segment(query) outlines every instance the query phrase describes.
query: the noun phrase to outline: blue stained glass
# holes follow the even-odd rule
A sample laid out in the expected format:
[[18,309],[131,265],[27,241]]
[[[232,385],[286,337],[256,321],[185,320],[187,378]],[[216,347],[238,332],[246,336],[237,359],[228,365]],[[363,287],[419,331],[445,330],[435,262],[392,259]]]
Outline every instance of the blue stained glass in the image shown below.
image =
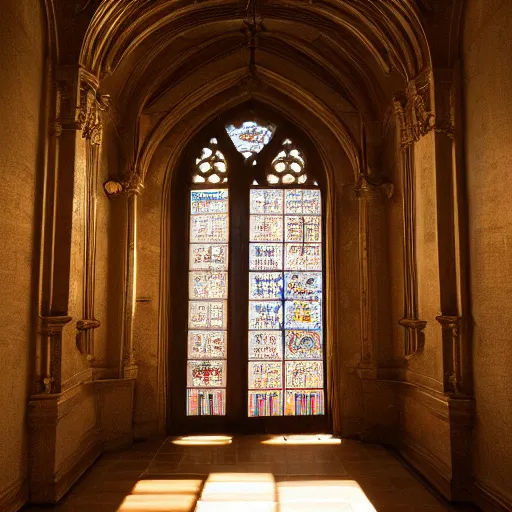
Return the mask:
[[283,265],[283,244],[278,244],[256,243],[251,243],[249,248],[250,256],[249,266],[250,270],[281,270]]
[[322,272],[297,272],[285,272],[285,298],[288,299],[311,300],[321,300],[322,296]]
[[269,299],[282,299],[283,295],[283,277],[281,272],[250,272],[249,287],[249,297],[254,300]]
[[322,352],[321,331],[311,331],[287,330],[285,333],[285,355],[286,359],[322,359]]
[[317,301],[308,301],[293,300],[289,301],[285,301],[285,329],[321,330],[321,320],[322,314],[321,307],[321,303]]
[[281,301],[250,301],[249,314],[249,329],[254,330],[277,329],[282,329],[282,320],[283,316],[282,303]]
[[191,191],[191,213],[194,214],[217,213],[228,213],[228,189],[216,189],[214,190],[197,190]]

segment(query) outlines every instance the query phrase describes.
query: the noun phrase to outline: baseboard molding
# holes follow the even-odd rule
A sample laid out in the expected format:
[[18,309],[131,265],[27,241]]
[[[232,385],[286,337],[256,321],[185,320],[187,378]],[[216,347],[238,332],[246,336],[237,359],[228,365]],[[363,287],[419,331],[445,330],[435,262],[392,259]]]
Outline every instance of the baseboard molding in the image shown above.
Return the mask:
[[474,484],[474,503],[485,512],[512,512],[512,500],[504,496],[502,492],[491,486],[480,481],[476,481]]
[[28,501],[28,488],[26,480],[20,479],[14,482],[4,489],[0,491],[0,510],[6,512],[16,512]]
[[452,499],[451,472],[447,465],[425,449],[410,440],[400,442],[398,450],[402,457],[449,501],[453,500]]

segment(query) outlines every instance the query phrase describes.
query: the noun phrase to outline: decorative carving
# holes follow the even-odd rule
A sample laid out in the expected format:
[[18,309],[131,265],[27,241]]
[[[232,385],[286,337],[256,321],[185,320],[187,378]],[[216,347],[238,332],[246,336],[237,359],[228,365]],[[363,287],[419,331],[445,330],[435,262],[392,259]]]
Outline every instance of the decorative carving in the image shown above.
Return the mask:
[[68,316],[53,316],[49,317],[42,317],[40,330],[42,347],[41,345],[41,367],[39,371],[39,384],[36,382],[36,392],[42,391],[47,394],[60,393],[61,389],[61,368],[62,346],[62,333],[64,326],[73,319]]
[[461,335],[461,317],[457,316],[452,316],[440,315],[435,318],[442,325],[443,352],[444,372],[444,380],[445,392],[455,395],[461,394],[462,384],[461,357],[460,337]]
[[123,185],[121,182],[114,180],[108,180],[108,181],[104,183],[103,187],[106,194],[108,198],[119,197],[119,196],[123,191]]
[[435,115],[432,110],[431,99],[431,72],[429,70],[409,82],[404,92],[396,96],[393,101],[395,113],[400,129],[400,140],[402,149],[417,141],[423,136],[435,127]]
[[86,82],[82,82],[80,92],[80,103],[77,109],[77,118],[82,130],[82,136],[87,139],[93,144],[100,145],[102,140],[102,122],[100,113],[105,111],[109,108],[110,102],[110,95],[100,95]]
[[132,169],[126,176],[122,184],[125,192],[129,195],[140,195],[144,188],[143,180],[141,176],[135,171]]

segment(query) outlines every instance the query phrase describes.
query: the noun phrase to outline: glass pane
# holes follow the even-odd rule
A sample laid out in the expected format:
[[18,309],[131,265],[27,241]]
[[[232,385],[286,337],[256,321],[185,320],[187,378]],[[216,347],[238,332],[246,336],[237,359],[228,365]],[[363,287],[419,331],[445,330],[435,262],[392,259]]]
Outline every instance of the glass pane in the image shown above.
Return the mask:
[[282,322],[283,314],[281,301],[250,301],[249,306],[249,329],[253,330],[282,329]]
[[226,344],[226,331],[188,331],[188,359],[225,359],[227,355]]
[[189,301],[189,329],[226,329],[227,317],[227,306],[225,301],[213,301],[209,302],[205,301]]
[[189,297],[192,299],[227,299],[227,272],[196,271],[189,273]]
[[192,243],[211,242],[216,242],[227,243],[229,238],[228,225],[228,214],[212,214],[210,215],[191,215],[191,225],[190,240]]
[[277,244],[252,243],[251,242],[249,250],[249,270],[281,270],[283,267],[283,244]]
[[283,190],[267,189],[254,189],[250,191],[250,214],[283,214]]
[[187,415],[193,416],[202,415],[225,415],[225,389],[187,389]]
[[283,297],[283,277],[282,272],[249,272],[249,299],[277,299],[281,300]]
[[290,242],[321,242],[321,233],[320,216],[292,216],[290,215],[285,217],[285,241]]
[[298,214],[321,215],[321,195],[319,190],[308,190],[295,189],[291,190],[285,190],[285,214]]
[[282,339],[282,331],[249,331],[249,359],[281,360],[283,356]]
[[322,352],[321,331],[311,331],[285,330],[285,355],[286,359],[322,359],[323,356]]
[[286,388],[318,388],[323,387],[323,365],[322,361],[286,361]]
[[281,242],[283,239],[283,217],[275,215],[251,215],[250,222],[250,241]]
[[258,154],[261,150],[271,139],[276,127],[272,124],[260,125],[256,122],[252,121],[246,121],[238,126],[232,125],[226,126],[226,130],[237,150],[247,158],[253,154]]
[[321,329],[321,320],[322,316],[321,307],[321,303],[317,301],[308,301],[293,300],[285,302],[285,325],[286,329],[293,329],[316,330]]
[[323,390],[286,390],[286,396],[285,415],[319,415],[324,414],[324,395]]
[[287,243],[285,245],[285,270],[322,270],[321,244],[317,244]]
[[249,363],[249,389],[282,389],[282,362],[269,362],[253,361]]
[[288,299],[313,300],[321,300],[322,296],[322,273],[318,272],[285,272],[285,298]]
[[213,360],[201,361],[189,360],[187,364],[187,387],[225,387],[226,369],[226,361]]
[[282,401],[282,391],[272,390],[260,391],[249,391],[249,417],[272,416],[277,416],[282,415],[283,406]]
[[228,189],[218,189],[216,190],[201,190],[191,191],[191,213],[194,214],[219,213],[228,213]]
[[[322,292],[323,286],[322,263],[322,245],[321,196],[319,190],[286,189],[257,189],[250,192],[250,237],[249,264],[250,270],[258,272],[249,272],[249,325],[248,342],[249,376],[248,416],[324,414],[323,393]],[[278,165],[284,165],[280,177],[293,168],[294,148],[282,155],[282,161],[277,162],[275,170],[279,172]],[[286,405],[283,411],[283,398]]]
[[209,269],[227,270],[228,266],[228,244],[190,244],[190,261],[189,268],[194,270]]

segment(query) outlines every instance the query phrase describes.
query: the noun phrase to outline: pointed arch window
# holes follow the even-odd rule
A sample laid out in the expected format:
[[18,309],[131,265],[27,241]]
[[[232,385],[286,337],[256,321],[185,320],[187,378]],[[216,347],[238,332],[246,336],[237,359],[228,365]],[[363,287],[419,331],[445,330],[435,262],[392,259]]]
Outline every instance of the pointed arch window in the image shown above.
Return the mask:
[[[224,125],[225,133],[209,138],[198,152],[190,179],[189,205],[188,310],[187,327],[186,416],[230,416],[230,398],[239,392],[230,388],[237,380],[232,374],[244,368],[245,418],[324,415],[323,280],[323,245],[322,195],[301,147],[290,137],[282,136],[277,125],[253,121]],[[236,255],[245,254],[245,263],[229,264],[233,241],[237,248]],[[243,154],[245,169],[233,169],[233,151]],[[228,363],[228,354],[245,354],[244,360]],[[238,292],[245,289],[245,298],[228,296],[234,290]]]

